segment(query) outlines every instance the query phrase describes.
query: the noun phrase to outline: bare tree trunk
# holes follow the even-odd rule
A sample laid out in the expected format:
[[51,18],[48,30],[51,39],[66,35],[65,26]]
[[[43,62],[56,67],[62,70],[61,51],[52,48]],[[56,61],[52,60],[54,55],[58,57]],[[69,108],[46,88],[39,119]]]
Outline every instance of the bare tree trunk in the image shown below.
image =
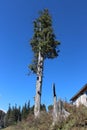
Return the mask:
[[57,120],[57,118],[58,114],[57,116],[58,112],[57,102],[57,98],[55,88],[55,84],[53,84],[53,97],[54,101],[53,108],[53,126]]
[[39,52],[38,59],[37,72],[37,77],[36,86],[36,90],[35,103],[34,112],[35,118],[39,117],[40,113],[41,97],[42,85],[43,68],[43,64],[44,60],[43,55],[42,57],[40,50]]
[[53,84],[53,97],[54,101],[53,108],[53,125],[54,125],[59,122],[61,122],[67,118],[70,114],[69,112],[68,112],[64,109],[62,100],[57,101],[57,98],[55,88],[55,84]]

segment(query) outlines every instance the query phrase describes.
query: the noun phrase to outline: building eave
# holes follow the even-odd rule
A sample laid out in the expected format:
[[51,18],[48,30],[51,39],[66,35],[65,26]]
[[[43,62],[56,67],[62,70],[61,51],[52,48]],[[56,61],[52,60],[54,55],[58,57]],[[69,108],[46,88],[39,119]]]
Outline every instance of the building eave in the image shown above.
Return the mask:
[[87,84],[86,84],[80,89],[81,90],[77,92],[70,100],[70,101],[74,101],[87,90]]

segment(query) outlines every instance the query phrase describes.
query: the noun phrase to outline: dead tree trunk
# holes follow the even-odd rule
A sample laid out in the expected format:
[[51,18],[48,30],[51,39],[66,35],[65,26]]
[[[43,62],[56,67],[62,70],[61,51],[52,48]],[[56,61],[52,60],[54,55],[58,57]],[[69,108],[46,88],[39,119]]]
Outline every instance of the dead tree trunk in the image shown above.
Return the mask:
[[40,113],[41,97],[42,85],[43,68],[43,62],[44,60],[43,55],[42,57],[40,50],[39,53],[38,58],[37,71],[37,77],[36,86],[36,90],[35,103],[34,112],[35,118],[39,117]]
[[55,90],[55,85],[53,85],[53,97],[54,101],[53,110],[53,124],[54,126],[57,122],[61,122],[67,118],[70,114],[71,113],[69,113],[64,109],[62,100],[59,99],[57,103],[57,98]]
[[57,112],[58,114],[57,105],[57,98],[55,90],[55,84],[53,84],[53,97],[54,101],[53,108],[53,123],[57,121]]

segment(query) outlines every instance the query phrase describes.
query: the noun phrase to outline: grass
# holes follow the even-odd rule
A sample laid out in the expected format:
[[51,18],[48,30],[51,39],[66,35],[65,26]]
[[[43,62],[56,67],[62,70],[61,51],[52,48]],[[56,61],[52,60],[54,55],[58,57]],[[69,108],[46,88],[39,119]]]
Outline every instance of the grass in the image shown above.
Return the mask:
[[52,117],[49,113],[43,112],[42,111],[40,118],[36,119],[35,120],[34,115],[30,115],[27,119],[27,120],[20,122],[16,125],[8,127],[2,130],[48,130],[49,127],[50,129],[50,124],[52,124]]
[[59,121],[55,126],[52,126],[52,113],[42,112],[40,118],[36,119],[35,120],[34,115],[29,115],[27,119],[21,122],[20,122],[13,126],[8,127],[2,130],[87,130],[87,108],[83,106],[81,106],[78,108],[75,107],[68,104],[64,104],[66,105],[63,107],[67,108],[65,109],[71,113],[69,117],[65,120],[60,123]]

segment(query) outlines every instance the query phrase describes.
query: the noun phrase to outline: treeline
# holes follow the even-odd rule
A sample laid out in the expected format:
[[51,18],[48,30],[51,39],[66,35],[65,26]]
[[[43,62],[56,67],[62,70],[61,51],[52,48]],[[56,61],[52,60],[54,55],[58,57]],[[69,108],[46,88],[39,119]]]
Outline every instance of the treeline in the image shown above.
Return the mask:
[[17,122],[27,118],[27,117],[29,114],[29,113],[33,112],[32,109],[31,107],[30,109],[30,100],[29,102],[24,104],[22,108],[20,107],[22,106],[17,107],[16,103],[15,106],[10,107],[12,106],[9,104],[9,107],[5,117],[4,122],[5,127],[9,126],[10,125],[16,124]]
[[4,110],[0,110],[0,128],[3,128],[4,126],[4,118],[6,114],[4,114],[6,113],[2,111]]
[[[11,125],[13,125],[17,123],[22,121],[23,120],[27,119],[28,116],[32,114],[34,114],[34,106],[30,107],[30,101],[26,103],[21,107],[22,106],[17,106],[15,103],[15,106],[12,106],[9,104],[8,110],[6,114],[5,113],[2,119],[1,117],[2,120],[0,125],[1,129],[3,127],[7,127]],[[43,103],[43,105],[41,105],[41,109],[42,111],[46,111],[46,107]],[[2,117],[2,113],[0,116]]]

